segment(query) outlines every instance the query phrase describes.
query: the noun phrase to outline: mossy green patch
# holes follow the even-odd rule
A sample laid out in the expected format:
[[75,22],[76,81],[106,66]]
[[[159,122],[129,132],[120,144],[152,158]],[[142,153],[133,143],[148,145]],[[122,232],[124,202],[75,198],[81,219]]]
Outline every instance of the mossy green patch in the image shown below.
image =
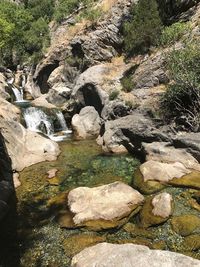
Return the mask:
[[177,233],[182,236],[186,236],[191,234],[197,231],[200,231],[200,217],[193,215],[185,214],[187,215],[183,215],[172,218],[171,222],[172,226],[172,229]]
[[200,172],[195,171],[191,173],[184,176],[180,178],[175,178],[170,181],[169,180],[169,185],[170,184],[174,186],[186,187],[191,188],[200,189]]

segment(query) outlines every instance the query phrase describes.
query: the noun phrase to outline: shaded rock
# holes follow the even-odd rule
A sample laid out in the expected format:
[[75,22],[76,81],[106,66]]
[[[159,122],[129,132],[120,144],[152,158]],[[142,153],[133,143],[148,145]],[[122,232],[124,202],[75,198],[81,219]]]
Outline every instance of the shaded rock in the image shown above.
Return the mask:
[[178,179],[175,178],[169,181],[169,184],[176,186],[185,187],[193,188],[198,189],[200,189],[200,172],[192,172]]
[[189,169],[200,170],[200,165],[196,159],[189,153],[184,149],[177,149],[172,146],[168,143],[162,142],[155,142],[148,144],[142,143],[146,154],[146,160],[148,161],[150,160],[163,162],[168,163],[178,162],[182,163],[185,167]]
[[140,170],[143,176],[143,178],[145,182],[149,180],[157,181],[166,183],[167,182],[168,182],[174,178],[180,178],[186,174],[187,174],[191,173],[191,171],[185,168],[183,164],[178,162],[173,163],[169,164],[167,163],[163,163],[151,160],[146,162],[140,166]]
[[79,139],[83,139],[96,137],[99,134],[101,121],[97,111],[96,111],[94,107],[89,106],[82,109],[79,114],[74,115],[72,119],[72,127],[75,133],[75,136]]
[[86,234],[82,233],[84,234],[78,234],[70,236],[64,240],[63,245],[66,255],[69,257],[73,256],[81,251],[87,247],[89,247],[97,244],[106,241],[106,239],[105,237],[92,234]]
[[101,116],[104,120],[115,120],[115,119],[129,115],[130,111],[130,107],[126,106],[124,102],[116,100],[117,101],[111,101],[107,104],[104,107],[102,111]]
[[93,266],[100,267],[132,267],[136,266],[141,267],[147,267],[152,266],[159,267],[164,265],[168,267],[200,267],[200,261],[194,259],[180,254],[167,251],[151,250],[145,246],[129,244],[121,245],[111,244],[107,243],[103,243],[92,247],[84,249],[84,250],[72,258],[71,267],[89,267]]
[[200,230],[200,217],[193,215],[180,215],[182,216],[177,216],[172,218],[171,225],[172,223],[172,228],[174,231],[182,236],[186,236],[191,234],[195,232]]
[[166,221],[172,213],[172,197],[170,194],[166,193],[162,193],[158,195],[155,195],[157,196],[147,198],[140,213],[140,217],[142,226],[146,228],[147,227],[160,224]]
[[73,219],[76,225],[85,226],[96,229],[111,228],[124,224],[126,221],[125,219],[135,212],[138,212],[137,207],[142,203],[144,199],[142,195],[138,192],[129,186],[120,182],[116,182],[114,183],[93,188],[83,187],[77,188],[69,192],[68,203],[70,209],[75,215]]

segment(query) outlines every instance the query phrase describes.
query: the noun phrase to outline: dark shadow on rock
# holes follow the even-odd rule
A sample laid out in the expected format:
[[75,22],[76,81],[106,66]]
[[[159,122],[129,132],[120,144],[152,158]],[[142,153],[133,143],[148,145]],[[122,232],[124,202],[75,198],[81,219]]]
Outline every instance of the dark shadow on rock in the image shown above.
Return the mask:
[[17,234],[17,224],[18,220],[16,204],[16,196],[13,183],[13,175],[12,171],[11,160],[6,149],[5,142],[3,137],[0,132],[0,267],[19,267],[19,246]]

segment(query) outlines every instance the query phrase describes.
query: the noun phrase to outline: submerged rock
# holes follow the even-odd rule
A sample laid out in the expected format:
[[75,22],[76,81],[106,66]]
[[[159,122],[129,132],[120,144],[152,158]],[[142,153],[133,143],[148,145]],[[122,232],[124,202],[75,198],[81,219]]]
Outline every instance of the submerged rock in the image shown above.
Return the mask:
[[103,229],[116,227],[123,224],[127,221],[127,218],[135,212],[139,212],[138,211],[137,207],[143,202],[144,198],[140,193],[129,186],[123,183],[119,182],[114,183],[110,184],[92,188],[84,187],[77,188],[71,191],[68,196],[68,204],[71,211],[74,215],[73,219],[74,223],[78,226],[86,226],[92,229]]
[[185,251],[195,251],[199,249],[200,249],[200,234],[193,234],[195,235],[190,235],[185,238],[182,244],[182,250]]
[[194,172],[193,172],[183,176],[180,178],[179,179],[175,178],[168,182],[171,184],[171,185],[183,187],[187,187],[191,188],[200,189],[200,172],[196,172],[198,171]]
[[141,221],[143,227],[147,227],[160,224],[164,222],[169,218],[172,213],[172,196],[169,194],[164,192],[157,195],[156,196],[147,198],[140,213],[140,217]]
[[100,129],[100,127],[101,121],[97,111],[96,111],[94,107],[90,106],[87,106],[81,110],[79,114],[74,115],[72,119],[72,127],[75,133],[75,136],[79,139],[93,138],[98,136]]
[[102,236],[100,236],[93,234],[88,234],[82,233],[84,234],[77,234],[70,236],[64,240],[63,245],[66,255],[70,257],[73,256],[81,251],[85,248],[91,246],[92,246],[98,243],[105,242],[106,240],[106,238]]
[[194,259],[177,253],[166,251],[155,250],[151,250],[145,246],[129,244],[121,245],[112,244],[106,243],[102,243],[89,248],[84,249],[84,250],[72,258],[71,267],[89,267],[93,266],[100,267],[147,267],[152,266],[159,267],[163,266],[172,267],[200,267],[200,261]]
[[177,233],[183,236],[186,236],[191,234],[195,232],[196,231],[200,231],[200,217],[193,215],[187,215],[188,214],[184,215],[178,216],[172,218],[171,225],[172,223],[172,229]]

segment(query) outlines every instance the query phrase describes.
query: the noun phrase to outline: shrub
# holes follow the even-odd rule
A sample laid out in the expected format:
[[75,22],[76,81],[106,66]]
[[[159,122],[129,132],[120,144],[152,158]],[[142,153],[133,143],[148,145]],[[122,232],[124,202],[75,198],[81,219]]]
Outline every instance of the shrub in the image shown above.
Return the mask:
[[103,12],[102,9],[98,8],[99,9],[95,8],[97,9],[88,9],[83,13],[82,17],[87,19],[93,23],[91,24],[95,24],[101,16]]
[[127,92],[127,93],[132,91],[134,86],[134,84],[132,80],[132,76],[127,76],[129,77],[124,77],[121,79],[121,83],[123,88],[121,89],[125,92]]
[[185,33],[187,33],[190,29],[191,27],[189,23],[178,22],[171,25],[172,26],[165,27],[163,31],[162,32],[160,43],[164,46],[168,46],[173,44],[177,41],[181,39]]
[[110,102],[111,101],[115,100],[118,96],[119,95],[119,91],[118,90],[114,90],[110,93],[109,98]]
[[200,130],[200,48],[197,42],[193,42],[191,43],[187,43],[183,49],[179,50],[175,50],[171,52],[168,56],[167,65],[172,81],[162,99],[162,105],[166,117],[171,120],[175,120],[176,124],[182,124],[187,128],[196,131]]
[[162,25],[161,19],[160,19],[156,0],[141,0],[133,6],[132,11],[132,18],[130,22],[125,23],[124,28],[124,34],[125,52],[130,55],[140,52],[146,52],[151,45],[157,44],[158,37],[160,36]]

